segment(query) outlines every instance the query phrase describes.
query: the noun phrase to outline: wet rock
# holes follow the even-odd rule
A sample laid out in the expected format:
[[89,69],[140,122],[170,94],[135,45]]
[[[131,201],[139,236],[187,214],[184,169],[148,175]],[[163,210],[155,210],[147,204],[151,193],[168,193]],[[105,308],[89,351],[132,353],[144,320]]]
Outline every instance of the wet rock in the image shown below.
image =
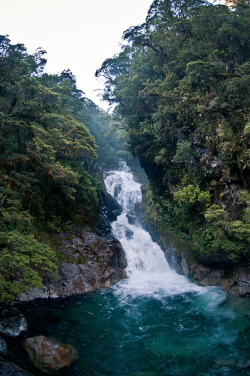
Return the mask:
[[63,343],[55,339],[43,336],[37,336],[35,337],[29,338],[24,341],[23,345],[29,356],[30,360],[38,369],[42,371],[50,374],[55,372],[63,368],[71,365],[73,361],[78,358],[78,353],[74,346]]
[[100,217],[99,221],[96,224],[93,229],[96,234],[103,237],[110,236],[112,233],[112,229],[110,220],[109,220],[103,216],[104,217]]
[[14,364],[5,360],[0,357],[0,376],[32,376],[31,374],[23,370]]
[[182,258],[181,265],[184,273],[187,277],[191,277],[191,269],[188,262],[187,258],[186,258],[184,253],[182,254]]
[[248,267],[238,267],[238,268],[234,270],[233,276],[233,280],[236,286],[236,289],[239,296],[245,296],[250,295],[250,268]]
[[80,294],[111,286],[126,277],[125,270],[127,264],[124,251],[119,241],[111,236],[105,237],[100,237],[88,228],[77,227],[72,231],[58,235],[62,244],[61,252],[64,256],[65,260],[59,263],[57,279],[49,283],[45,283],[43,288],[36,288],[23,294],[20,299],[22,301],[27,301],[39,298],[53,298],[69,296],[76,294]]
[[109,220],[113,221],[116,220],[117,216],[121,214],[122,212],[122,207],[110,194],[106,192],[102,192],[101,196],[102,204],[103,207],[106,212],[106,216]]
[[[226,264],[221,267],[214,267],[209,265],[205,265],[197,261],[195,262],[191,260],[182,252],[182,258],[181,263],[182,269],[185,275],[190,278],[194,280],[198,285],[205,286],[219,286],[221,290],[231,295],[236,296],[244,297],[250,295],[250,266],[239,266],[230,267]],[[175,270],[179,273],[178,269]]]
[[131,230],[127,229],[125,232],[125,235],[128,240],[132,239],[134,234]]
[[220,286],[222,282],[225,271],[223,270],[210,270],[210,272],[207,276],[207,277],[201,280],[199,284],[202,286]]
[[8,346],[5,340],[1,337],[0,338],[0,353],[6,355],[8,352]]
[[26,320],[22,313],[15,308],[10,308],[12,309],[7,309],[0,312],[0,332],[8,336],[13,337],[19,336],[23,331],[27,331],[28,327],[27,321]]
[[224,367],[228,368],[232,368],[235,367],[235,366],[237,362],[235,359],[229,359],[221,358],[217,358],[219,359],[215,359],[214,364],[214,368],[218,369]]
[[194,269],[193,277],[195,281],[202,281],[209,276],[210,272],[211,274],[211,269],[209,267],[202,265],[198,265],[198,267]]
[[128,219],[128,222],[133,225],[137,223],[138,219],[136,214],[135,212],[131,210],[132,211],[129,211],[126,215]]
[[119,194],[122,190],[122,185],[120,184],[116,184],[116,185],[114,189],[114,198],[117,199],[118,199]]

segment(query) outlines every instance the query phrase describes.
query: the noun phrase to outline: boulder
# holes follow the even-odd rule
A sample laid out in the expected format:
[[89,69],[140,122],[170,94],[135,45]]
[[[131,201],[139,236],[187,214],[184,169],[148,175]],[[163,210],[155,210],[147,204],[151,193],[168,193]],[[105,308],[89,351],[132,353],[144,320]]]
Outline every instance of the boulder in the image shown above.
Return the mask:
[[20,311],[15,308],[9,308],[11,309],[6,309],[0,312],[0,332],[8,336],[13,337],[19,336],[23,331],[27,331],[28,327],[27,321],[26,320],[24,316]]
[[23,370],[14,364],[4,359],[0,358],[0,376],[32,376],[31,374]]
[[0,353],[6,355],[8,352],[8,346],[5,340],[1,337],[0,338]]
[[43,372],[51,374],[63,368],[71,365],[73,361],[78,358],[78,353],[74,346],[63,343],[53,338],[42,336],[38,336],[29,338],[24,341],[23,345],[29,356],[29,358],[33,365]]
[[65,233],[59,235],[59,239],[62,245],[60,251],[64,260],[59,263],[58,268],[58,274],[56,280],[49,283],[44,283],[44,288],[34,288],[23,294],[20,299],[22,301],[28,301],[40,298],[55,298],[68,296],[90,292],[113,285],[122,279],[126,277],[125,269],[127,264],[124,251],[119,241],[112,236],[104,237],[100,237],[88,228],[76,227],[73,231]]
[[136,213],[132,210],[130,211],[126,214],[126,215],[128,219],[128,221],[129,223],[134,225],[135,224],[139,221],[138,220]]

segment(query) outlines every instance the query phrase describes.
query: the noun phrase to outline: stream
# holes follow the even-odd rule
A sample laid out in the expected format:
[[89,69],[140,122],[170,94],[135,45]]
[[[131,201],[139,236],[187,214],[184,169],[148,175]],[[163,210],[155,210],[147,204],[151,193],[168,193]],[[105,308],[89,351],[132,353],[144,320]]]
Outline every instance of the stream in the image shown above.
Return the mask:
[[184,276],[179,275],[170,267],[160,246],[152,240],[148,232],[143,229],[138,219],[129,217],[135,203],[141,201],[140,184],[134,180],[132,173],[125,162],[121,162],[119,170],[109,172],[105,179],[106,190],[116,199],[123,208],[123,212],[112,225],[113,234],[120,240],[126,253],[127,263],[127,279],[110,288],[94,293],[57,301],[50,304],[33,306],[25,314],[33,332],[50,336],[75,346],[79,353],[79,359],[68,368],[58,374],[68,376],[211,376],[234,375],[245,376],[250,375],[250,368],[246,368],[249,360],[250,318],[249,301],[228,297],[216,287],[199,287]]

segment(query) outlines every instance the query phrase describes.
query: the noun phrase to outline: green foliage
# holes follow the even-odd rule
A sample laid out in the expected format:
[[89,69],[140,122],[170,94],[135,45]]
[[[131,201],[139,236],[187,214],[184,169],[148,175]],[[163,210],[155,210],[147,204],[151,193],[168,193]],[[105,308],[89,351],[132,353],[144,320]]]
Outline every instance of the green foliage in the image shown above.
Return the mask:
[[[150,8],[146,20],[142,25],[132,27],[124,32],[124,44],[120,53],[112,58],[105,60],[97,75],[103,75],[106,80],[105,98],[112,104],[116,104],[116,111],[126,125],[129,147],[133,154],[138,156],[149,178],[154,194],[154,201],[159,206],[158,211],[163,221],[182,237],[191,240],[196,245],[199,234],[202,247],[197,246],[197,252],[207,252],[213,254],[214,259],[220,260],[218,255],[223,253],[232,260],[247,259],[248,225],[246,219],[249,215],[248,204],[242,202],[238,192],[242,190],[248,193],[250,185],[249,91],[250,73],[250,53],[249,2],[243,0],[237,3],[234,9],[221,5],[216,5],[200,0],[187,0],[179,2],[172,0],[154,0]],[[225,229],[215,214],[224,207],[224,216],[229,215]],[[215,216],[214,222],[209,219],[213,212]],[[216,204],[220,207],[215,210],[212,204]],[[207,211],[211,205],[211,212]]]
[[52,274],[53,271],[56,270],[56,258],[54,253],[49,246],[36,240],[32,234],[23,234],[17,231],[0,232],[0,242],[1,246],[0,259],[0,302],[5,303],[16,299],[23,291],[28,290],[32,287],[42,287],[42,280],[41,275],[45,272]]
[[205,208],[209,207],[211,203],[211,199],[210,194],[209,192],[202,192],[198,186],[191,185],[187,185],[189,186],[182,187],[174,192],[174,199],[179,203],[189,206],[199,205]]
[[[5,37],[1,37],[1,83],[0,98],[1,124],[0,131],[1,141],[0,145],[1,151],[0,165],[1,171],[3,203],[2,208],[5,212],[5,218],[10,207],[10,195],[20,202],[11,204],[19,207],[20,212],[25,211],[35,219],[42,227],[46,227],[46,223],[51,223],[51,218],[58,217],[62,223],[72,220],[75,211],[80,210],[88,223],[89,210],[98,211],[98,203],[95,184],[87,167],[96,155],[96,146],[94,138],[83,123],[79,114],[86,106],[81,92],[76,88],[76,81],[71,72],[65,71],[58,75],[41,74],[45,60],[43,59],[44,51],[39,54],[28,55],[23,45],[11,45],[9,40]],[[91,198],[85,202],[81,200],[82,196]]]
[[128,153],[126,149],[126,142],[124,125],[113,115],[108,115],[101,111],[92,103],[90,103],[87,114],[86,112],[82,112],[81,115],[86,125],[95,139],[98,146],[96,164],[101,166],[105,168],[114,168],[118,166],[119,159],[128,159]]
[[203,256],[212,256],[215,260],[218,259],[224,261],[228,259],[232,261],[239,261],[249,256],[250,248],[250,224],[239,220],[233,221],[230,219],[228,213],[217,205],[213,205],[206,211],[205,216],[207,223],[205,227],[198,235],[196,241],[196,247],[198,252]]
[[99,209],[98,191],[99,187],[98,176],[94,169],[97,147],[94,137],[85,124],[86,119],[90,123],[102,121],[104,117],[91,101],[87,100],[77,88],[75,78],[69,70],[57,75],[42,74],[46,61],[44,57],[45,51],[39,50],[33,55],[28,54],[23,44],[12,45],[7,36],[0,36],[0,224],[1,228],[0,241],[0,301],[5,303],[14,299],[31,286],[41,286],[45,271],[49,275],[56,267],[56,259],[54,251],[44,242],[39,240],[41,234],[61,231],[72,224],[93,224],[96,220]]

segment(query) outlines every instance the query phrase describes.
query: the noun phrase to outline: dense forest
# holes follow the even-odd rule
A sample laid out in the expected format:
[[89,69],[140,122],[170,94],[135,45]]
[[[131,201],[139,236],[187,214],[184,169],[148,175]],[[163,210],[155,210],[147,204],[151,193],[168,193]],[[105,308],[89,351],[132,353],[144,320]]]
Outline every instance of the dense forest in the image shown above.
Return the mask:
[[57,253],[50,234],[61,231],[73,225],[92,225],[97,221],[100,208],[100,192],[103,188],[99,167],[113,167],[120,157],[125,154],[121,146],[123,142],[122,133],[113,129],[117,121],[102,111],[77,89],[75,77],[68,69],[57,75],[42,73],[46,63],[45,51],[38,49],[33,55],[29,54],[23,44],[12,45],[7,36],[0,36],[0,213],[0,302],[12,300],[22,292],[31,286],[42,286],[42,279],[45,274],[49,279],[56,267]]
[[144,23],[124,31],[124,43],[119,54],[106,60],[96,74],[105,76],[106,82],[104,98],[116,107],[112,116],[101,110],[78,89],[76,79],[70,70],[66,70],[57,75],[44,73],[46,52],[41,49],[30,55],[23,44],[12,45],[7,36],[0,36],[0,272],[0,302],[11,301],[31,286],[41,286],[44,276],[53,278],[58,255],[51,234],[68,228],[73,225],[95,225],[100,209],[100,193],[103,189],[100,167],[109,168],[116,166],[119,158],[129,158],[126,148],[139,159],[150,181],[143,189],[149,217],[159,225],[161,229],[186,244],[202,262],[245,263],[249,261],[250,219],[250,160],[249,85],[250,81],[249,2],[244,0],[231,8],[224,5],[216,5],[200,0],[154,0]]
[[250,83],[249,40],[250,26],[249,1],[238,1],[231,8],[225,5],[216,5],[200,0],[154,0],[149,10],[145,23],[128,29],[123,33],[124,42],[120,53],[106,60],[95,74],[104,76],[106,80],[104,98],[112,104],[116,104],[116,114],[122,117],[129,139],[129,146],[133,155],[139,156],[141,164],[147,173],[150,183],[144,190],[151,219],[158,223],[162,232],[170,231],[174,237],[178,238],[194,250],[194,254],[200,261],[214,264],[248,262],[249,258],[250,224],[250,152],[249,93]]

